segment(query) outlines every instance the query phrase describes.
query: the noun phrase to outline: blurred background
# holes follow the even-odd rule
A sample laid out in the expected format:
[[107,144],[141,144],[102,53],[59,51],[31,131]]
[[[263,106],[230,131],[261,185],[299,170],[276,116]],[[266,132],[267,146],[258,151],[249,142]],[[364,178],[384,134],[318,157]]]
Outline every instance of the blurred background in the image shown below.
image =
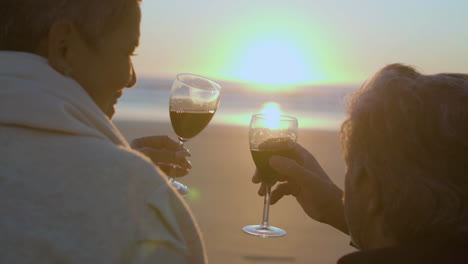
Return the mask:
[[204,236],[210,263],[334,263],[343,255],[356,250],[349,246],[350,237],[328,226],[314,221],[307,217],[293,197],[286,197],[271,208],[271,223],[286,230],[288,234],[282,239],[261,239],[244,234],[241,229],[244,225],[260,224],[263,201],[257,194],[257,187],[250,180],[255,168],[249,151],[248,128],[251,115],[257,113],[280,113],[297,117],[299,121],[299,143],[312,152],[335,183],[342,188],[346,168],[341,156],[338,129],[345,117],[345,107],[348,96],[385,65],[398,62],[414,66],[423,73],[456,72],[468,73],[468,20],[466,16],[468,0],[403,0],[381,1],[370,0],[352,1],[322,0],[172,0],[168,1],[144,0],[141,7],[143,12],[141,41],[133,64],[140,79],[136,88],[126,90],[117,107],[116,124],[128,139],[157,134],[166,134],[176,139],[169,120],[169,99],[170,89],[177,73],[187,72],[205,76],[221,84],[223,88],[220,106],[211,124],[201,133],[185,145],[191,150],[193,168],[188,176],[179,180],[192,190],[186,199],[197,218]]
[[141,39],[134,62],[139,79],[138,89],[129,90],[119,104],[116,119],[167,120],[167,100],[172,82],[177,73],[188,72],[205,76],[222,84],[224,97],[214,123],[237,125],[248,125],[250,115],[274,107],[283,113],[298,116],[302,127],[325,129],[336,129],[343,119],[345,97],[386,64],[398,62],[412,65],[424,73],[455,72],[468,72],[468,21],[466,17],[468,1],[462,0],[438,1],[434,0],[354,1],[320,0],[233,0],[189,0],[147,1],[142,3],[143,13]]

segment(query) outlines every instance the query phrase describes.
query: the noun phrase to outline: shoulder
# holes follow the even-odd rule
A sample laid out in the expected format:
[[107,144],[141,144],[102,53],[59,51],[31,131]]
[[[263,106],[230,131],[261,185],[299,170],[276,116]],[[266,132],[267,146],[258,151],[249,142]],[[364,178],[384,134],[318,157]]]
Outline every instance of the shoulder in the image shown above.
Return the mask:
[[79,148],[84,152],[78,155],[80,159],[76,159],[76,163],[70,166],[82,170],[79,181],[86,183],[92,183],[102,187],[107,186],[107,188],[113,187],[118,188],[122,188],[122,192],[130,191],[129,188],[138,189],[140,194],[147,194],[162,186],[167,186],[167,178],[161,174],[159,169],[144,155],[128,147],[117,146],[112,144],[99,143],[99,144],[89,142]]
[[88,171],[87,175],[100,174],[100,178],[104,181],[106,175],[113,178],[120,176],[127,178],[128,177],[134,178],[135,177],[141,178],[141,180],[159,180],[164,179],[154,164],[145,156],[141,153],[130,148],[131,147],[120,146],[104,141],[96,139],[87,139],[76,144],[76,148],[72,148],[74,153],[67,153],[72,156],[69,160],[73,164],[67,164],[70,166],[78,169],[82,168]]
[[[128,148],[118,146],[99,140],[81,138],[72,140],[61,138],[47,144],[41,144],[41,155],[35,154],[25,162],[11,170],[9,175],[2,175],[3,183],[0,187],[0,212],[3,216],[0,220],[0,246],[10,249],[12,258],[27,251],[34,257],[47,250],[38,250],[47,247],[53,256],[63,254],[82,263],[110,263],[109,259],[118,259],[121,251],[133,243],[140,228],[138,222],[147,215],[148,207],[146,200],[156,190],[169,188],[166,179],[148,159]],[[21,249],[15,247],[13,241],[21,241]],[[153,221],[157,224],[159,219],[155,219],[153,214]],[[0,262],[6,258],[0,256]]]

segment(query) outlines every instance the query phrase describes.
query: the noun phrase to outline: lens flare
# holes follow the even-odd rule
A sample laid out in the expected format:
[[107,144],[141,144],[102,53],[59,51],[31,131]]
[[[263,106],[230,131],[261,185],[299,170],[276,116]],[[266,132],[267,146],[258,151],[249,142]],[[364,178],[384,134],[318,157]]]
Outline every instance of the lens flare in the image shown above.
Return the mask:
[[263,109],[261,113],[266,115],[267,116],[266,125],[269,129],[278,129],[280,126],[280,119],[281,113],[280,106],[278,103],[272,102],[268,102],[263,105]]
[[194,202],[196,202],[200,201],[201,197],[201,192],[198,188],[192,187],[190,187],[190,191],[186,198]]

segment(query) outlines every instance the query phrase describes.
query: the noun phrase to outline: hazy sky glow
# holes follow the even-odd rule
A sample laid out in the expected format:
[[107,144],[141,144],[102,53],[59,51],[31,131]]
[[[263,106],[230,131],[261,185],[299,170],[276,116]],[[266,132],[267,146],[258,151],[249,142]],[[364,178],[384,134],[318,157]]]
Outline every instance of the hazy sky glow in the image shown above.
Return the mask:
[[135,66],[140,76],[172,78],[178,72],[191,72],[219,80],[250,82],[268,85],[286,85],[360,83],[388,63],[401,62],[413,65],[426,73],[449,72],[468,72],[468,20],[466,16],[468,1],[464,0],[436,1],[432,0],[354,1],[319,0],[196,0],[173,0],[169,1],[145,0],[142,5],[143,14],[141,46],[136,52],[140,55],[135,58]]

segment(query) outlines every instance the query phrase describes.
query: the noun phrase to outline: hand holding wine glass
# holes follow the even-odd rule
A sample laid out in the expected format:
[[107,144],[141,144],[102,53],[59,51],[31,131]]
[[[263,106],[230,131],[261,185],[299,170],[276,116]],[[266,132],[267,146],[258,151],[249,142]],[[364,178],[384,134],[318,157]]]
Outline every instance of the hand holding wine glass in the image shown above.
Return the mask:
[[174,163],[176,166],[176,174],[182,176],[187,175],[191,167],[191,165],[187,158],[191,156],[189,151],[182,146],[176,141],[165,135],[155,135],[153,136],[149,136],[137,138],[131,141],[131,146],[132,148],[142,153],[146,156],[151,159],[152,162],[168,175],[172,172]]
[[[297,201],[307,215],[317,221],[328,224],[347,234],[349,234],[344,216],[343,204],[342,202],[343,192],[330,178],[313,155],[306,149],[297,143],[294,149],[294,155],[286,157],[282,156],[277,156],[273,157],[268,161],[271,167],[276,173],[278,183],[272,191],[270,204],[273,205],[285,196],[291,195],[295,197]],[[258,194],[262,196],[266,195],[266,185],[263,181],[264,176],[261,171],[257,170],[251,180],[255,183],[261,183]]]
[[251,153],[257,168],[265,178],[261,180],[267,184],[264,200],[264,206],[262,222],[260,225],[252,225],[244,227],[243,231],[249,234],[259,236],[264,238],[285,236],[286,232],[282,229],[275,227],[269,225],[269,211],[271,187],[276,181],[274,177],[275,173],[268,163],[272,156],[289,156],[293,155],[295,146],[297,139],[297,135],[298,123],[296,118],[285,116],[270,116],[262,114],[252,116],[249,133],[249,140]]
[[[174,130],[177,135],[180,145],[199,134],[209,123],[219,106],[221,86],[213,81],[198,75],[183,73],[185,74],[179,74],[173,84],[171,91],[169,109],[171,122]],[[189,190],[186,186],[174,180],[177,175],[175,170],[176,166],[174,166],[170,177],[170,183],[183,195],[188,194]]]

